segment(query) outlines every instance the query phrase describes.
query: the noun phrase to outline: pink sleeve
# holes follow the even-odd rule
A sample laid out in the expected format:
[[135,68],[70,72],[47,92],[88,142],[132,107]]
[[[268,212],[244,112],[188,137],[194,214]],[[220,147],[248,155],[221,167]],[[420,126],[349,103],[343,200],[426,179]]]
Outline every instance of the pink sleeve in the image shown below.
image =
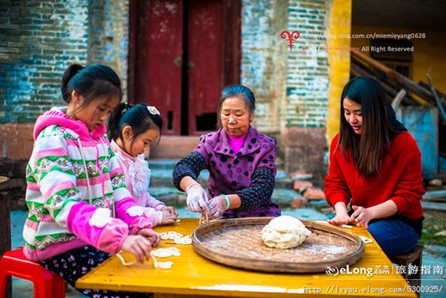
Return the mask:
[[145,194],[145,203],[146,201],[145,207],[150,207],[156,210],[156,211],[160,211],[162,208],[166,206],[165,203],[160,201],[156,199],[147,192]]
[[[83,240],[102,251],[114,254],[120,251],[123,242],[129,234],[129,230],[126,223],[119,219],[111,217],[111,210],[104,208],[99,208],[84,202],[80,202],[73,205],[70,210],[67,219],[67,229],[79,238]],[[95,216],[101,215],[102,219],[100,223],[95,223]]]
[[115,201],[116,217],[122,220],[127,223],[130,230],[130,234],[136,234],[140,229],[147,228],[152,229],[153,225],[149,219],[144,215],[144,209],[136,203],[134,199],[130,197]]
[[144,210],[144,214],[147,216],[154,226],[158,225],[162,223],[162,212],[160,211],[158,211],[153,208],[149,207],[145,207]]

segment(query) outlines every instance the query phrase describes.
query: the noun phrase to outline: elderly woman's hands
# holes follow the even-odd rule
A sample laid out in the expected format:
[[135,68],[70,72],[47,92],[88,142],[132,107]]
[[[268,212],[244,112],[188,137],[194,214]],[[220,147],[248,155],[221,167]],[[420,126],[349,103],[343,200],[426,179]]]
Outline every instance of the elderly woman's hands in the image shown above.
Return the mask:
[[207,213],[208,213],[207,196],[207,194],[200,184],[196,183],[194,183],[188,187],[186,191],[187,195],[187,205],[190,211],[194,212]]
[[219,195],[221,196],[217,196],[211,199],[208,204],[209,209],[209,213],[208,214],[210,219],[218,218],[220,216],[225,212],[227,204],[226,200],[223,196]]

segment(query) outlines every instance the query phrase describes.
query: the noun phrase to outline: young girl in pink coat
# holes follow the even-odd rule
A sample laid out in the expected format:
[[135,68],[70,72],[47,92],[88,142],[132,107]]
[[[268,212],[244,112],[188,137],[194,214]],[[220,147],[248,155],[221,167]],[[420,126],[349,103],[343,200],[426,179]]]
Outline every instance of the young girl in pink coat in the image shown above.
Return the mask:
[[[23,235],[25,240],[24,253],[31,260],[36,261],[49,270],[59,275],[74,287],[77,280],[111,256],[123,250],[132,253],[140,264],[149,259],[152,247],[158,245],[160,236],[151,229],[153,225],[144,213],[144,209],[137,204],[126,187],[121,169],[105,134],[106,130],[104,123],[110,113],[121,100],[122,94],[120,79],[110,67],[97,64],[84,67],[75,64],[68,67],[62,78],[62,96],[69,106],[52,108],[37,119],[34,129],[34,148],[27,167],[27,182],[26,203],[29,209],[28,217],[25,223]],[[91,290],[80,290],[83,294],[94,297],[136,297],[144,294]]]
[[151,221],[153,226],[163,224],[174,224],[178,215],[174,208],[169,206],[151,196],[148,190],[151,173],[147,162],[144,157],[144,152],[148,151],[151,144],[159,140],[163,122],[160,113],[155,107],[144,104],[138,104],[134,106],[126,103],[120,103],[114,110],[108,120],[108,135],[112,141],[111,144],[123,172],[127,188],[140,206],[144,207],[144,212]]

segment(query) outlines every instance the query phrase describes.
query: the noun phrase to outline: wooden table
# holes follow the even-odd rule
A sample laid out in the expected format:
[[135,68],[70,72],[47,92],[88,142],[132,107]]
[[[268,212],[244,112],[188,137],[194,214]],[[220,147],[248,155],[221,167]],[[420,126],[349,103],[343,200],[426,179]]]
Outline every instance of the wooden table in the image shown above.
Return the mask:
[[[196,253],[192,245],[165,244],[168,240],[162,240],[159,248],[176,246],[181,250],[181,256],[174,256],[167,258],[157,258],[158,261],[170,261],[174,263],[172,269],[154,269],[152,261],[142,264],[136,264],[126,268],[115,255],[75,282],[78,288],[118,290],[155,293],[155,297],[181,297],[214,296],[241,297],[287,297],[300,294],[304,297],[339,297],[350,296],[363,297],[367,296],[392,297],[418,297],[413,293],[407,290],[408,284],[404,278],[397,272],[395,267],[380,248],[375,241],[366,245],[364,256],[353,266],[347,267],[337,275],[324,273],[316,274],[280,274],[248,271],[230,267],[213,262]],[[198,219],[182,218],[180,223],[175,225],[156,227],[157,232],[175,231],[184,235],[191,234],[198,225]],[[357,235],[372,238],[366,229],[353,227],[351,231]]]

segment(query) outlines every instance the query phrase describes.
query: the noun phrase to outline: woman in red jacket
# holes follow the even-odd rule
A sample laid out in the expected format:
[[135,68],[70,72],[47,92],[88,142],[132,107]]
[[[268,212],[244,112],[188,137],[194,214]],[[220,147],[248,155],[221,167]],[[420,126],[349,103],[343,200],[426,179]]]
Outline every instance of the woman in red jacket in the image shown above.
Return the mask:
[[395,117],[394,111],[385,100],[385,94],[379,82],[371,78],[358,77],[349,81],[344,88],[341,99],[340,131],[333,140],[330,149],[330,161],[329,172],[325,179],[326,185],[325,190],[327,201],[336,210],[336,216],[328,222],[337,225],[352,223],[367,228],[388,256],[409,251],[415,246],[421,235],[423,213],[420,201],[424,193],[421,172],[421,153],[416,142],[403,125]]

